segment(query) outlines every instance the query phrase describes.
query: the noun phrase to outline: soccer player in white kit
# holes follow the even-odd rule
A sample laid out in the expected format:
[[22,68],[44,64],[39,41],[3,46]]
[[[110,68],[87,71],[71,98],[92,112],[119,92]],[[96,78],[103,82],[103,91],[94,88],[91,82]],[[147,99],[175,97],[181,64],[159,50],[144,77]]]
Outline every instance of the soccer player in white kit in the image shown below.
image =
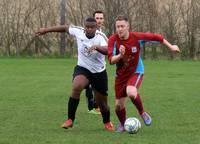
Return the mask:
[[[85,94],[87,99],[88,109],[88,113],[93,114],[101,114],[100,111],[100,110],[93,95],[93,93],[91,85],[90,84],[87,88],[86,86]],[[104,26],[104,15],[103,11],[99,10],[95,10],[97,11],[94,11],[93,15],[93,19],[94,17],[97,23],[97,30],[101,31],[102,33],[102,29]]]
[[110,109],[107,102],[108,81],[105,63],[105,56],[107,53],[107,38],[104,33],[97,30],[97,24],[95,18],[87,18],[84,23],[85,27],[84,28],[76,26],[70,25],[63,25],[46,28],[42,28],[35,34],[38,36],[43,35],[49,32],[65,32],[76,37],[78,48],[78,61],[77,65],[74,69],[71,95],[68,102],[68,118],[61,128],[67,129],[73,126],[73,122],[75,119],[75,114],[79,103],[81,91],[90,84],[92,86],[97,104],[99,106],[102,116],[104,125],[106,130],[113,131],[115,130],[114,126],[110,120]]

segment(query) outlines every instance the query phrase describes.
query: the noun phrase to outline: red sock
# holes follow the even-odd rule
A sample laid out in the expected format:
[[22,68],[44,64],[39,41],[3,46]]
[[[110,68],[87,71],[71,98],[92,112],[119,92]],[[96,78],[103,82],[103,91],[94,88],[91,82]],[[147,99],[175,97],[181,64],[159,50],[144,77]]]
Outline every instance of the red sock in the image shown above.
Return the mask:
[[124,125],[126,118],[126,109],[124,108],[119,111],[115,111],[118,118],[122,126],[123,125]]
[[140,98],[139,92],[133,102],[137,109],[140,115],[144,112],[143,103],[142,105],[142,100]]

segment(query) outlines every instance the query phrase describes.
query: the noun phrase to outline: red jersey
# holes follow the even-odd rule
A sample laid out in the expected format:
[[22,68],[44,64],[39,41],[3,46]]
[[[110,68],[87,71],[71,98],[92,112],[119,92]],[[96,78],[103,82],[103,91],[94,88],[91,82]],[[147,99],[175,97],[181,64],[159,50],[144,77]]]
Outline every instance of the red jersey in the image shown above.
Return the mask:
[[112,56],[119,54],[119,49],[120,45],[126,46],[125,47],[125,54],[123,58],[118,62],[116,64],[117,67],[116,72],[116,78],[119,78],[120,80],[124,80],[130,77],[132,74],[137,73],[144,73],[144,69],[142,61],[140,54],[141,54],[141,42],[152,41],[163,42],[163,36],[158,34],[149,33],[135,32],[129,32],[129,38],[126,40],[120,40],[119,36],[116,34],[112,35],[109,39],[108,44],[108,58],[110,63],[111,61]]

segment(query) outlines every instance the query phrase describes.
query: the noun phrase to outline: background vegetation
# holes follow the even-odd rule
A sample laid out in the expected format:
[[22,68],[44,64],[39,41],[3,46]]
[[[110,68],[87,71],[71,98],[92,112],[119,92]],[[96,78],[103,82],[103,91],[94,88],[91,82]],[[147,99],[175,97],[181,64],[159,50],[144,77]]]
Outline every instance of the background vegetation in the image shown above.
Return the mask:
[[130,20],[131,26],[131,30],[136,31],[160,33],[168,40],[172,43],[179,45],[182,51],[182,53],[176,57],[170,53],[166,49],[161,46],[156,46],[147,45],[143,50],[143,57],[149,59],[160,59],[158,58],[172,59],[176,58],[181,59],[199,59],[200,55],[200,0],[170,0],[165,2],[164,0],[0,0],[0,27],[1,31],[0,36],[0,56],[68,56],[72,57],[76,56],[76,45],[73,38],[66,35],[67,41],[66,46],[60,43],[60,34],[48,34],[37,39],[33,34],[41,27],[46,27],[59,24],[64,22],[82,26],[85,18],[92,15],[95,10],[101,10],[105,12],[106,17],[106,21],[104,30],[108,37],[114,32],[114,20],[118,14],[125,14]]

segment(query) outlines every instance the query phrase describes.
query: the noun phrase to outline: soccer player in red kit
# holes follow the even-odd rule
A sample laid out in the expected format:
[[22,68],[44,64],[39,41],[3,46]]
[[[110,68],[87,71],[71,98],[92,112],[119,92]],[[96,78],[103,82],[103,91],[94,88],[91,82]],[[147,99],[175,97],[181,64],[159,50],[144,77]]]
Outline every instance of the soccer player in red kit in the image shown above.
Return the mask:
[[119,126],[116,131],[119,132],[124,132],[124,123],[126,119],[125,100],[128,95],[132,102],[136,107],[140,115],[144,121],[145,125],[150,125],[152,121],[150,116],[144,109],[138,90],[142,81],[144,70],[144,68],[141,57],[141,46],[140,48],[142,42],[150,41],[159,42],[165,44],[171,51],[176,52],[180,52],[180,51],[177,45],[172,45],[165,39],[164,39],[162,35],[150,33],[134,32],[129,32],[129,23],[127,18],[123,16],[118,16],[115,23],[116,30],[116,34],[114,34],[109,38],[108,45],[108,57],[110,64],[116,64],[116,69],[115,88],[115,111],[118,118],[120,122]]

